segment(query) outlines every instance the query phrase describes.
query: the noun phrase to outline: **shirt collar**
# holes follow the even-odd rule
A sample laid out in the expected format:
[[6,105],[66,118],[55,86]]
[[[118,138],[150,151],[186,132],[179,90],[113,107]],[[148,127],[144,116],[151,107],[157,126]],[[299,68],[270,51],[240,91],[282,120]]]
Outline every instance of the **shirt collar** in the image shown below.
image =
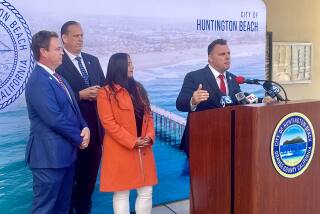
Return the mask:
[[43,64],[39,62],[37,62],[37,64],[47,71],[49,74],[54,75],[52,74],[56,72],[50,69],[50,68]]
[[75,60],[76,57],[80,56],[82,58],[81,52],[79,55],[75,55],[71,53],[65,49],[64,50],[65,52],[72,61]]
[[[218,78],[218,77],[221,73],[219,72],[215,69],[209,64],[208,65],[213,74],[216,79]],[[224,74],[225,80],[226,78],[226,72],[222,73],[223,76]]]

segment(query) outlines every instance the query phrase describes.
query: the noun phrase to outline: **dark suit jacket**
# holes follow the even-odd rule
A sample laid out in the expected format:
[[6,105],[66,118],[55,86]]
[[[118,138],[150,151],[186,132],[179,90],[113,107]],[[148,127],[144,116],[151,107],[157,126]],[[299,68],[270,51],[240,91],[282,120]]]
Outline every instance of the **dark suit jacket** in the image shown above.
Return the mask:
[[[90,130],[90,143],[97,143],[102,144],[103,136],[103,130],[98,118],[96,107],[96,101],[80,100],[79,93],[83,89],[87,88],[81,75],[69,57],[66,53],[64,53],[62,63],[56,70],[56,71],[66,79],[70,85],[74,93],[77,100],[82,114],[84,118],[87,123]],[[103,71],[99,62],[98,58],[92,55],[81,52],[87,70],[91,86],[98,85],[102,86],[104,84],[105,78]]]
[[75,98],[69,85],[64,81],[72,99],[72,102],[63,88],[55,78],[48,73],[45,69],[38,65],[36,65],[27,83],[25,94],[30,122],[30,137],[26,151],[26,160],[31,168],[60,168],[72,166],[76,158],[77,149],[82,142],[81,131],[87,125],[82,117]]
[[[196,111],[201,111],[216,108],[222,107],[220,101],[222,94],[217,83],[213,74],[208,65],[205,68],[191,72],[186,75],[180,92],[176,101],[176,107],[179,111],[188,112],[187,122],[186,126],[181,142],[180,148],[183,149],[189,156],[189,144],[188,139],[189,131],[188,133],[189,119],[189,115],[191,112],[190,105],[190,101],[194,91],[198,88],[199,84],[202,84],[202,89],[208,91],[209,97],[207,101],[202,102],[197,105]],[[230,72],[226,72],[226,77],[229,91],[229,95],[234,103],[238,103],[235,97],[235,94],[241,91],[239,86],[235,80],[235,75],[231,74]]]

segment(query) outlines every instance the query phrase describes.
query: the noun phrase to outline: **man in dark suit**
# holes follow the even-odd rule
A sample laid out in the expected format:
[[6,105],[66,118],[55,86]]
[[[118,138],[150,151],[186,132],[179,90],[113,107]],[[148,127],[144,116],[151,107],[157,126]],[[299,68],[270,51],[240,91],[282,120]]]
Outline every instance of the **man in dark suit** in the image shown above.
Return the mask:
[[71,197],[74,172],[74,163],[76,159],[77,148],[84,149],[89,145],[90,132],[87,125],[82,117],[73,93],[70,87],[64,79],[54,71],[61,64],[63,52],[59,42],[58,36],[55,32],[41,31],[33,36],[31,47],[34,56],[37,63],[27,83],[25,94],[30,122],[30,138],[27,145],[26,152],[26,160],[32,172],[33,178],[33,191],[34,193],[31,213],[68,213]]
[[92,200],[91,198],[94,190],[102,152],[102,145],[103,131],[98,118],[96,106],[96,100],[97,92],[106,80],[99,62],[98,58],[92,55],[82,52],[83,44],[83,33],[80,23],[73,21],[68,21],[61,27],[61,35],[64,46],[64,54],[61,65],[56,71],[63,76],[70,84],[79,105],[81,112],[91,131],[91,138],[90,143],[87,149],[78,152],[78,158],[76,164],[74,187],[70,212],[73,213],[90,213],[92,205]]
[[[218,39],[212,42],[208,47],[208,65],[202,69],[190,72],[186,75],[180,92],[176,101],[176,108],[180,111],[186,112],[201,111],[209,109],[218,108],[222,107],[220,101],[223,96],[228,96],[232,99],[234,103],[238,103],[235,97],[235,94],[241,91],[240,88],[235,79],[235,75],[227,71],[230,66],[230,51],[226,40]],[[188,116],[187,123],[181,142],[181,147],[189,157],[188,127],[189,123],[189,113]]]

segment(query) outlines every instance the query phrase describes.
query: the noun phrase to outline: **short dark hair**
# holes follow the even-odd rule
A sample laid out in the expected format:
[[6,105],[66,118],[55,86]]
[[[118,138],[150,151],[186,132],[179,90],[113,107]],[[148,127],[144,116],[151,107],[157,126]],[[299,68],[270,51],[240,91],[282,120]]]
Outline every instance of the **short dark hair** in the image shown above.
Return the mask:
[[227,45],[227,40],[221,39],[218,39],[214,40],[210,45],[209,43],[208,50],[208,55],[210,55],[210,54],[216,45]]
[[33,53],[34,57],[36,61],[39,61],[40,57],[40,49],[43,48],[47,50],[49,49],[51,38],[59,38],[57,33],[52,31],[50,31],[42,30],[35,34],[34,34],[32,38],[31,49]]
[[69,26],[76,25],[80,25],[80,23],[75,21],[68,21],[64,23],[61,28],[60,35],[62,38],[62,34],[63,35],[68,33],[68,30]]

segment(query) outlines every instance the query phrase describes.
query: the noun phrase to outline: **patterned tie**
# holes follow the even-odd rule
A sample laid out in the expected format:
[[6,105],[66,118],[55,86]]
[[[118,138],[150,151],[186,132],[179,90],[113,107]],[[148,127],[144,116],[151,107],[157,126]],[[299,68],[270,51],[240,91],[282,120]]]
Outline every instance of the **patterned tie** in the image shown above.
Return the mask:
[[87,72],[82,63],[81,58],[82,57],[77,56],[79,57],[74,58],[78,61],[78,63],[82,77],[86,86],[89,87],[90,85],[89,77],[88,76]]
[[217,77],[220,79],[220,90],[225,96],[226,94],[226,86],[224,81],[224,77],[225,78],[223,74],[221,74]]
[[70,96],[69,91],[68,91],[66,86],[63,81],[61,77],[58,73],[54,72],[53,74],[57,79],[59,83],[65,91],[71,101],[72,101],[71,97]]

